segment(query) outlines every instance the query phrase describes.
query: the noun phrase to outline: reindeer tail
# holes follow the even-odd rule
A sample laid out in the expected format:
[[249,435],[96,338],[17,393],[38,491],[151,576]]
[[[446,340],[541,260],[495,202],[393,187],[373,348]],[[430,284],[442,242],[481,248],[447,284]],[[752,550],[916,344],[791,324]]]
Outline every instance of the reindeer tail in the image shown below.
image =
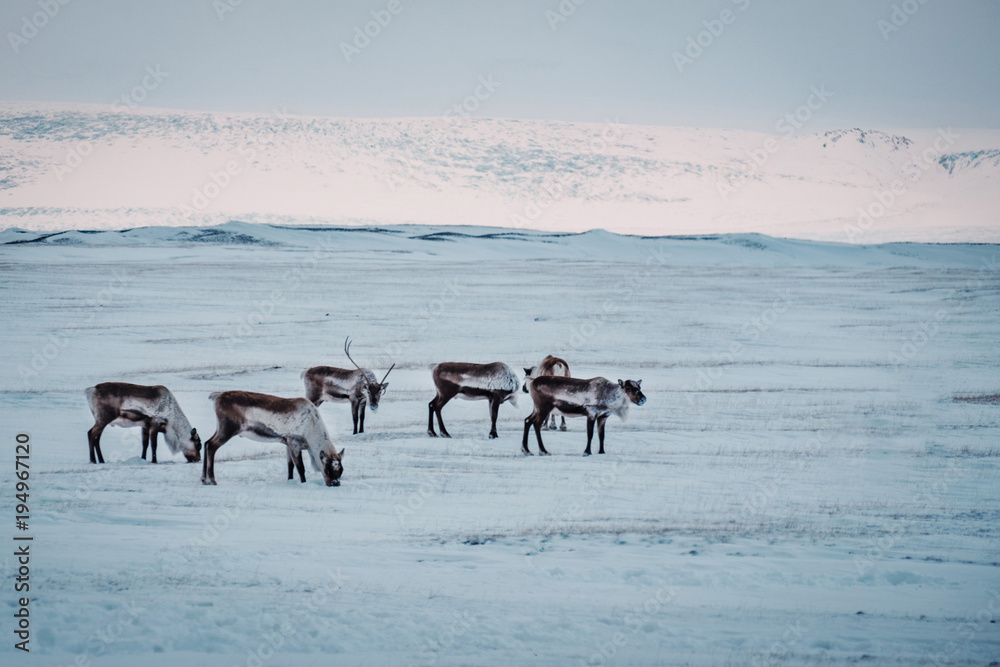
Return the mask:
[[84,393],[87,401],[92,413],[96,414],[94,399],[94,395],[96,391],[96,386],[85,388]]

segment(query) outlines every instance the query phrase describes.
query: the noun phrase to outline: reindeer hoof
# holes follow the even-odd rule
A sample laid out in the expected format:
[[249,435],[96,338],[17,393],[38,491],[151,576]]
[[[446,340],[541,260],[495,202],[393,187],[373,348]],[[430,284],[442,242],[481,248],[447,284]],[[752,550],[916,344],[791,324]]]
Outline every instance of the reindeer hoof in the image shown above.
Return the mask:
[[442,432],[440,436],[440,437],[447,438],[451,438],[450,434],[443,432]]
[[585,457],[591,456],[591,452],[584,452],[583,455]]
[[561,431],[566,431],[569,429],[564,425],[563,425],[559,427],[560,432]]
[[498,437],[498,435],[494,433],[490,433],[489,435],[489,439],[497,439]]
[[539,452],[540,457],[541,456],[550,456],[550,454],[548,451],[544,450],[543,450]]
[[522,449],[522,454],[525,456],[533,456],[534,454],[530,451],[526,449]]
[[435,432],[431,430],[428,430],[427,435],[430,437],[438,437],[438,434]]

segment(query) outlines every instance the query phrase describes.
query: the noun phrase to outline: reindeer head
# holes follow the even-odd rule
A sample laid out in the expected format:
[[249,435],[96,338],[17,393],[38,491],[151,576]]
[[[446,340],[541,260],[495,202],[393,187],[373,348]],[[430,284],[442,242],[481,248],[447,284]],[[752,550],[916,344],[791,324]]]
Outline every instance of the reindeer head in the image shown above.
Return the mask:
[[200,462],[201,458],[200,454],[202,446],[202,443],[198,434],[195,428],[192,428],[190,435],[183,444],[183,452],[187,462]]
[[372,374],[358,365],[350,355],[349,350],[351,342],[349,337],[345,339],[344,350],[348,358],[363,375],[365,384],[364,389],[367,395],[367,403],[369,408],[373,411],[377,411],[380,398],[386,390],[389,384],[385,381],[395,364],[392,365],[383,378],[381,382],[375,382],[369,381],[368,377],[375,378]]
[[373,411],[377,411],[379,405],[379,401],[381,397],[385,392],[388,386],[388,382],[370,382],[366,380],[365,383],[365,390],[367,394],[367,403],[369,408]]
[[523,367],[525,374],[525,380],[522,385],[522,389],[523,393],[529,393],[529,388],[530,380],[533,379],[533,375],[537,367],[533,366],[531,367]]
[[641,380],[627,380],[623,381],[619,378],[618,382],[619,386],[623,389],[631,402],[637,405],[642,405],[646,402],[646,398],[641,391]]
[[327,486],[340,486],[339,478],[343,475],[342,457],[345,450],[341,449],[340,453],[335,453],[334,457],[329,456],[326,451],[320,451],[320,458],[324,480]]

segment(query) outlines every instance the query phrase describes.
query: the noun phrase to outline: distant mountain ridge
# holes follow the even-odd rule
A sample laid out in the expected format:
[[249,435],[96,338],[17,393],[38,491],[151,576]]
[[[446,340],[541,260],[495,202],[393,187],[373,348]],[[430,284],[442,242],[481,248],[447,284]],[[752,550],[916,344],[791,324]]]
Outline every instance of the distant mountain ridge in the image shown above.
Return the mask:
[[785,266],[894,267],[926,267],[973,268],[989,272],[997,270],[997,244],[898,244],[860,245],[774,238],[759,234],[734,234],[687,236],[629,236],[598,230],[580,233],[550,232],[489,227],[404,225],[398,226],[294,227],[233,221],[213,227],[146,227],[122,230],[77,230],[42,232],[12,228],[0,232],[0,253],[40,252],[39,257],[52,257],[51,253],[92,251],[96,257],[130,258],[121,251],[141,253],[146,249],[183,249],[187,252],[244,251],[289,252],[289,258],[306,256],[309,261],[336,262],[339,256],[388,256],[420,260],[476,264],[528,259],[618,262],[641,266],[755,266],[772,268]]
[[[462,224],[567,231],[599,228],[634,234],[762,233],[778,236],[870,243],[888,241],[1000,241],[1000,188],[994,187],[1000,163],[1000,131],[889,131],[854,128],[784,137],[744,131],[634,126],[611,121],[603,124],[473,118],[346,119],[264,114],[215,114],[158,110],[115,112],[100,106],[0,103],[0,226],[48,230],[215,225],[235,219],[282,225]],[[859,237],[844,232],[865,211],[877,206],[895,189],[892,200]]]

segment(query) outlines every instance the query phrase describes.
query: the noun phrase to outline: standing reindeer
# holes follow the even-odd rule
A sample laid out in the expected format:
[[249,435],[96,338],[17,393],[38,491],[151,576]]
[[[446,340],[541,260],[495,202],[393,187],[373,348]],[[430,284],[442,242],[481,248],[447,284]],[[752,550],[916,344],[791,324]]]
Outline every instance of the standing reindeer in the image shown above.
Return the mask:
[[506,365],[500,362],[480,364],[453,362],[446,362],[432,366],[432,375],[437,391],[436,397],[429,402],[428,436],[437,437],[433,424],[435,412],[442,437],[451,437],[444,427],[441,410],[451,399],[457,396],[466,400],[488,399],[490,408],[491,422],[490,439],[497,438],[496,423],[500,405],[508,400],[517,406],[517,394],[520,383],[513,371]]
[[305,482],[302,449],[308,449],[315,469],[321,471],[327,486],[339,486],[343,469],[342,464],[343,448],[338,454],[331,440],[316,407],[305,398],[286,399],[263,394],[240,391],[227,391],[211,394],[218,422],[217,430],[205,444],[205,456],[201,483],[215,485],[214,462],[216,451],[234,436],[242,434],[253,439],[264,441],[280,441],[286,445],[289,464],[289,480],[293,462],[297,467],[301,483]]
[[85,389],[85,395],[96,423],[88,432],[90,463],[104,462],[99,442],[104,429],[109,425],[132,427],[140,425],[142,429],[142,458],[145,459],[150,441],[152,446],[152,463],[156,463],[157,435],[162,432],[170,450],[175,453],[182,450],[188,462],[200,462],[201,440],[181,409],[173,394],[164,386],[146,386],[115,382],[107,382]]
[[627,417],[630,402],[641,406],[647,401],[641,390],[641,380],[619,380],[617,385],[602,377],[583,379],[549,376],[533,379],[530,388],[535,410],[525,419],[522,450],[525,455],[531,455],[528,445],[529,428],[534,427],[540,455],[549,455],[541,440],[540,430],[552,410],[557,409],[567,415],[585,415],[587,419],[587,446],[583,456],[590,456],[595,421],[598,429],[600,447],[599,454],[604,454],[604,427],[608,416],[613,413],[624,421]]
[[[523,393],[529,393],[529,383],[535,378],[545,376],[571,377],[568,364],[565,360],[555,357],[552,355],[547,355],[539,365],[528,368],[524,368],[525,374],[525,379],[523,385]],[[548,430],[556,430],[556,410],[554,410],[551,416],[551,421],[548,426]],[[567,430],[565,415],[561,415],[561,423],[559,430],[563,431]]]
[[379,400],[389,386],[385,381],[393,368],[393,364],[380,383],[372,372],[357,365],[349,353],[350,339],[346,338],[344,350],[348,358],[355,366],[355,370],[322,366],[312,367],[300,374],[305,383],[306,397],[317,407],[325,400],[340,402],[349,401],[351,405],[354,430],[353,434],[364,433],[365,406],[370,406],[373,412],[379,408]]

